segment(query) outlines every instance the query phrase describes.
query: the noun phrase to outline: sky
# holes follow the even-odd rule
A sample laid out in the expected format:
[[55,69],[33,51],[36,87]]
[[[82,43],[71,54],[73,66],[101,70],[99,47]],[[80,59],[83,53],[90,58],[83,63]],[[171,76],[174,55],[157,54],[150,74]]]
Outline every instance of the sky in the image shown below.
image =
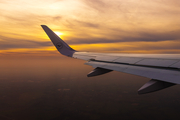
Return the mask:
[[51,54],[58,53],[43,30],[40,25],[46,25],[56,32],[60,32],[60,37],[72,47],[76,50],[81,51],[104,52],[141,53],[180,53],[180,2],[179,0],[128,0],[56,0],[32,0],[28,1],[22,0],[0,0],[0,54],[29,53],[46,53]]

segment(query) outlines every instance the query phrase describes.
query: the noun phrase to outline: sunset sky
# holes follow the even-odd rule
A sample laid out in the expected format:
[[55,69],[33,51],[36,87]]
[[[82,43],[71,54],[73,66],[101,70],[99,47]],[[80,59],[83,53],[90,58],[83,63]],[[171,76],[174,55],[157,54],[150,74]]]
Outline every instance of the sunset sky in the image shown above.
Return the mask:
[[180,53],[180,0],[103,0],[32,0],[0,0],[0,54],[17,53],[39,53],[43,52],[48,53],[52,53],[57,52],[55,48],[52,44],[40,25],[44,24],[50,27],[54,31],[59,32],[62,39],[69,44],[75,49],[79,51],[108,52],[146,53]]
[[138,95],[137,90],[143,85],[151,79],[148,78],[113,71],[104,75],[93,77],[87,77],[87,74],[94,69],[90,66],[84,65],[84,61],[67,57],[63,57],[56,49],[40,25],[46,25],[56,33],[75,50],[80,51],[116,53],[180,53],[180,0],[0,0],[0,86],[0,120],[14,120],[67,120],[76,119],[95,120],[99,119],[106,120],[129,120],[135,119],[142,120],[147,119],[151,120],[180,119],[180,95],[180,86],[177,85],[161,91],[143,95]]

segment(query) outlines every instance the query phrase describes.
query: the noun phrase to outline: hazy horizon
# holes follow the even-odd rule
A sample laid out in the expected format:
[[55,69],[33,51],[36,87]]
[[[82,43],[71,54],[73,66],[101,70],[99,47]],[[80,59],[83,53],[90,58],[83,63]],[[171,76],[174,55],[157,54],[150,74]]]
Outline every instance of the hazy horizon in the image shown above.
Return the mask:
[[83,119],[92,120],[97,120],[102,119],[108,120],[115,119],[113,120],[124,119],[122,120],[131,119],[148,120],[155,119],[153,120],[166,119],[164,120],[173,119],[178,119],[180,110],[179,95],[180,89],[179,85],[174,86],[157,92],[143,95],[138,95],[137,90],[150,79],[114,71],[107,74],[95,77],[89,78],[86,76],[93,68],[84,64],[85,61],[65,57],[59,54],[58,56],[23,56],[19,57],[13,56],[0,57],[0,67],[1,65],[0,74],[0,102],[1,106],[0,111],[0,118],[3,120],[37,120],[41,119],[46,120],[70,120],[74,119],[85,120]]

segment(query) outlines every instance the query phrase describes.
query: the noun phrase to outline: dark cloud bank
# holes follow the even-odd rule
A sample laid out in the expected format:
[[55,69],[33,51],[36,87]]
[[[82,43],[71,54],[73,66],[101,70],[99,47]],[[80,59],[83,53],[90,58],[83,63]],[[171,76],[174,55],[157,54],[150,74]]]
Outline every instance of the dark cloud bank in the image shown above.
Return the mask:
[[12,38],[7,37],[3,36],[0,35],[1,40],[0,43],[0,50],[3,50],[15,48],[37,48],[41,47],[52,46],[52,43],[50,41],[42,42],[44,41],[40,42],[42,41],[29,40]]

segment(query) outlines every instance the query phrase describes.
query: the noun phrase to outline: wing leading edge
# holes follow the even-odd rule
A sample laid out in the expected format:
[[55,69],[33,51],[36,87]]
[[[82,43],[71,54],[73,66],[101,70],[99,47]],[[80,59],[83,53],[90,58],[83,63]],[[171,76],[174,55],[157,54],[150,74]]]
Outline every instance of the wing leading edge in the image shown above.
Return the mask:
[[180,79],[180,55],[161,54],[111,54],[84,52],[79,52],[74,50],[50,29],[45,25],[41,25],[44,30],[49,37],[52,42],[59,52],[64,55],[70,57],[85,60],[89,62],[85,63],[85,64],[96,68],[86,76],[90,77],[100,75],[110,72],[114,70],[117,71],[136,75],[146,77],[151,79],[151,80],[142,86],[138,91],[139,94],[143,94],[152,92],[160,90],[177,84],[180,84],[179,77]]

